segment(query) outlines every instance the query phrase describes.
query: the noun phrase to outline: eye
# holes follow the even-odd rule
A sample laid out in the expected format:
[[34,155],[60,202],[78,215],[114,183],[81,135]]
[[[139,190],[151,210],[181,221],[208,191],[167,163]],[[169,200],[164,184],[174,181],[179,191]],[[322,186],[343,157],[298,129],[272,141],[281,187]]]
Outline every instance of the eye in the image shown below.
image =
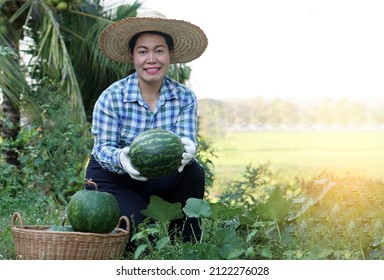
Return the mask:
[[139,47],[135,49],[135,52],[139,55],[143,56],[143,55],[147,54],[148,50],[147,49],[142,47]]
[[162,46],[161,46],[157,48],[156,48],[155,52],[160,55],[164,54],[166,52],[166,48]]

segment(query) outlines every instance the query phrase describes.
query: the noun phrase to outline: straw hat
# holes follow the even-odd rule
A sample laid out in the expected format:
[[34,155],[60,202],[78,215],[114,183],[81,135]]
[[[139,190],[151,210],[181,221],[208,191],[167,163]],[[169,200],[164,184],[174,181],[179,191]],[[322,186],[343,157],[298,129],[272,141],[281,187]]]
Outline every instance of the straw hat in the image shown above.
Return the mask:
[[172,37],[174,45],[174,50],[170,58],[170,63],[187,63],[199,57],[205,50],[208,44],[208,41],[204,31],[197,26],[187,21],[172,19],[167,19],[162,13],[155,11],[148,11],[139,14],[135,17],[126,18],[115,22],[101,32],[100,39],[100,49],[105,56],[112,60],[120,62],[132,63],[129,51],[129,42],[135,34],[146,31],[156,31],[166,33]]

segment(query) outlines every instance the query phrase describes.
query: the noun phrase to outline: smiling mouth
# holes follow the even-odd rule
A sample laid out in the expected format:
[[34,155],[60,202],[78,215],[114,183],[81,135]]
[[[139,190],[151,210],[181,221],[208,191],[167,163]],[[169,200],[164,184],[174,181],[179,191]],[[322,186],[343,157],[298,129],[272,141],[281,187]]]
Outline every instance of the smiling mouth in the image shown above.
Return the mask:
[[144,70],[148,73],[154,73],[158,72],[161,68],[159,67],[154,67],[150,68],[144,68]]

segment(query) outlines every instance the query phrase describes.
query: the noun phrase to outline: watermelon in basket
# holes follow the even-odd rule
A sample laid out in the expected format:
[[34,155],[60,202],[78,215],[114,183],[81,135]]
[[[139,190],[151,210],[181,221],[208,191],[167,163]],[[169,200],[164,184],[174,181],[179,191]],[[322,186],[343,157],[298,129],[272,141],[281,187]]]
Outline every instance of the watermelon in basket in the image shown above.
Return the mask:
[[[18,259],[35,259],[58,260],[95,260],[116,259],[121,258],[125,250],[130,235],[129,222],[127,216],[121,216],[114,232],[106,233],[78,232],[77,231],[52,229],[52,226],[28,226],[24,225],[20,214],[16,211],[11,218],[11,226],[16,255]],[[125,228],[120,228],[124,224]]]

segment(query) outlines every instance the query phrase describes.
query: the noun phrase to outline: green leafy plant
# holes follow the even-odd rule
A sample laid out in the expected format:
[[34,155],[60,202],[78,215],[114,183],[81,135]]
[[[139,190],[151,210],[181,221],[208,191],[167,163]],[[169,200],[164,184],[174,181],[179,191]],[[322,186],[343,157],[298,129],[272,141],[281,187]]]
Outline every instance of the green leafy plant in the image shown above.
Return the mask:
[[[156,196],[151,196],[149,206],[141,212],[149,218],[139,225],[139,231],[132,236],[131,241],[137,243],[137,248],[135,251],[134,256],[135,260],[147,250],[152,256],[158,256],[159,253],[166,252],[166,248],[172,247],[169,229],[171,221],[179,219],[183,217],[183,214],[181,210],[181,203],[169,203]],[[167,253],[174,251],[174,247]]]
[[[190,198],[184,207],[179,203],[170,203],[156,196],[151,197],[149,205],[143,212],[147,217],[130,238],[134,249],[124,257],[128,259],[163,260],[211,260],[252,259],[288,260],[341,260],[384,259],[384,227],[383,214],[384,191],[382,182],[351,177],[341,178],[329,177],[326,173],[322,173],[310,182],[300,185],[286,184],[272,185],[269,179],[272,174],[262,166],[254,168],[249,166],[244,174],[244,178],[231,183],[225,196],[215,200]],[[24,178],[16,168],[5,163],[0,158],[0,200],[1,204],[0,233],[0,259],[15,259],[10,226],[10,218],[13,211],[18,210],[25,218],[25,224],[62,224],[64,208],[40,189],[25,187]],[[201,236],[190,242],[182,242],[181,232],[175,231],[171,225],[174,220],[188,217],[198,219],[202,230]],[[240,197],[247,199],[242,205]]]
[[[241,238],[236,234],[235,225],[228,221],[234,218],[230,215],[231,209],[222,207],[221,211],[227,212],[227,216],[231,216],[229,220],[223,219],[217,221],[220,211],[215,206],[206,201],[200,199],[190,198],[182,209],[180,203],[169,203],[161,199],[156,196],[152,196],[150,203],[146,209],[141,212],[150,218],[139,226],[139,231],[132,237],[132,241],[141,241],[136,250],[134,256],[137,260],[147,249],[150,254],[146,254],[143,258],[151,258],[158,255],[160,251],[168,251],[169,247],[172,247],[173,257],[188,259],[233,259],[238,257],[245,252],[245,244]],[[180,239],[176,239],[177,245],[171,242],[169,227],[171,221],[182,218],[183,217],[196,218],[200,219],[203,233],[200,239],[193,242],[182,243]],[[239,213],[236,209],[232,213]]]
[[88,127],[78,124],[72,113],[68,101],[69,97],[60,91],[60,86],[51,80],[45,80],[41,88],[30,97],[41,110],[41,119],[30,119],[22,128],[17,139],[13,142],[6,141],[9,148],[18,147],[19,160],[22,167],[20,171],[20,175],[26,187],[33,189],[35,188],[43,190],[46,194],[62,204],[66,204],[70,195],[83,186],[83,178],[84,166],[90,152],[92,141],[88,131]]
[[255,167],[249,164],[242,175],[242,180],[238,180],[230,182],[229,186],[224,193],[220,197],[219,201],[232,206],[243,207],[248,208],[256,203],[257,196],[263,196],[263,190],[262,186],[265,186],[269,181],[270,176],[269,163],[264,164],[260,164],[259,166]]

